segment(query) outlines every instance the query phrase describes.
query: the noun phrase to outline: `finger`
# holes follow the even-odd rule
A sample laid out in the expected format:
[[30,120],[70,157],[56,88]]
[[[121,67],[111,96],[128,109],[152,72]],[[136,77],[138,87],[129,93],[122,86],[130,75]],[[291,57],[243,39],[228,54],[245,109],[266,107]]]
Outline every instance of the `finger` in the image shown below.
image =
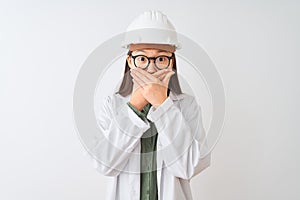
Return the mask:
[[135,69],[136,70],[132,70],[131,72],[132,76],[138,77],[138,79],[142,81],[144,84],[148,84],[154,82],[150,80],[143,74],[145,73],[142,73]]
[[162,79],[163,84],[167,86],[170,79],[173,74],[174,76],[175,72],[173,71],[169,71],[171,72],[167,73],[163,80]]
[[133,78],[132,77],[133,85],[133,92],[134,92],[140,88],[140,87],[136,82],[136,80],[135,82]]
[[142,87],[146,85],[146,84],[143,79],[136,74],[134,73],[132,73],[132,76],[135,81]]
[[158,77],[161,82],[163,79],[166,75],[166,73],[163,74]]
[[[144,70],[137,68],[135,72],[137,72],[138,75],[143,75],[144,77],[145,82],[151,82],[149,83],[157,82],[158,80],[157,78],[152,75],[148,72]],[[146,81],[147,80],[149,81]]]
[[138,88],[145,89],[134,79],[131,80],[135,83],[133,84],[136,84],[138,89],[140,89]]
[[140,87],[136,82],[135,83],[133,78],[131,75],[131,79],[133,83],[133,92],[134,92],[140,88]]
[[160,70],[152,74],[152,76],[159,77],[167,72],[167,71],[165,68],[164,70]]

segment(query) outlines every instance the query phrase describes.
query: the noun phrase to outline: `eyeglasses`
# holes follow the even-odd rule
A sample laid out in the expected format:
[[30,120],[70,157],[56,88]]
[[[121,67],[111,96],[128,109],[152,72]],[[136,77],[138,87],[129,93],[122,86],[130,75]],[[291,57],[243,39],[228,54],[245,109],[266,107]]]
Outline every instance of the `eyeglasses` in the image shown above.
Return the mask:
[[171,59],[174,54],[173,52],[171,57],[167,56],[164,55],[156,57],[148,57],[144,55],[134,55],[136,56],[131,55],[131,56],[134,60],[134,65],[139,68],[146,69],[149,65],[151,60],[153,59],[155,64],[155,67],[160,70],[165,69],[170,66],[170,61]]

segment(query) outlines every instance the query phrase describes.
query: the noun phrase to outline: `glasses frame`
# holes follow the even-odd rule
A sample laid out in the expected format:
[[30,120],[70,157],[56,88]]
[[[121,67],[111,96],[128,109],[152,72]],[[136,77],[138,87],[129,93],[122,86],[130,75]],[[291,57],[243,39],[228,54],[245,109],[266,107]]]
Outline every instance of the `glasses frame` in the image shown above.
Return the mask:
[[[173,52],[171,56],[162,55],[155,57],[149,57],[145,55],[137,55],[133,56],[131,53],[131,56],[133,59],[135,67],[143,69],[146,69],[150,64],[152,59],[153,61],[154,59],[154,67],[155,65],[156,69],[161,70],[165,69],[169,67],[171,62],[169,61],[173,58],[174,54]],[[141,56],[143,56],[147,58],[148,59],[148,63],[146,67],[142,68],[141,67],[137,67],[135,58]],[[167,67],[163,68],[158,68],[156,64],[156,59],[160,57],[164,57],[168,58],[168,60],[169,62]]]

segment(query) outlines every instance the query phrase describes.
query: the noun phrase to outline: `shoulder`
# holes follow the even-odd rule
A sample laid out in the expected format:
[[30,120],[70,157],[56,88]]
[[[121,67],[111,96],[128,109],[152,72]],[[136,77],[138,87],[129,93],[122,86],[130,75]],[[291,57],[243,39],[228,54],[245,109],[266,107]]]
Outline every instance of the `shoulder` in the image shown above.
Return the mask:
[[109,94],[111,95],[104,96],[103,100],[103,104],[112,108],[117,108],[121,105],[125,104],[129,101],[130,95],[129,95],[125,97],[117,93],[113,93],[115,94]]
[[191,101],[189,102],[194,101],[196,100],[194,96],[186,93],[182,93],[182,96],[185,101]]
[[189,115],[192,113],[196,113],[197,111],[201,111],[200,105],[198,103],[196,97],[190,94],[184,93],[180,93],[182,94],[173,94],[173,96],[171,96],[171,100],[173,97],[173,102],[185,115]]
[[129,95],[125,97],[121,95],[118,93],[114,93],[109,95],[104,96],[103,100],[108,102],[115,101],[126,101],[124,100],[129,99],[130,95]]
[[115,93],[107,97],[112,101],[113,101],[117,103],[122,102],[120,103],[126,102],[130,99],[130,95],[123,97],[125,96],[123,96],[118,93]]
[[189,104],[194,103],[196,102],[196,98],[194,96],[187,93],[175,94],[177,93],[170,93],[169,97],[170,95],[170,98],[174,101],[172,102],[177,102]]

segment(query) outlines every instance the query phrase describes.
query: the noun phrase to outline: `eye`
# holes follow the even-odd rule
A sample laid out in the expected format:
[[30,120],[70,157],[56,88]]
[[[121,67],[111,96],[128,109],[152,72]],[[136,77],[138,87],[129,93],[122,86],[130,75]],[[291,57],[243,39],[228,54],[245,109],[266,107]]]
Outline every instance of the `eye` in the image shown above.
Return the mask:
[[139,62],[146,62],[147,60],[148,59],[144,56],[139,56],[135,59]]
[[158,57],[158,61],[162,62],[163,61],[167,58],[163,57]]
[[168,58],[165,56],[161,56],[157,57],[157,62],[161,63],[166,62],[168,62]]

